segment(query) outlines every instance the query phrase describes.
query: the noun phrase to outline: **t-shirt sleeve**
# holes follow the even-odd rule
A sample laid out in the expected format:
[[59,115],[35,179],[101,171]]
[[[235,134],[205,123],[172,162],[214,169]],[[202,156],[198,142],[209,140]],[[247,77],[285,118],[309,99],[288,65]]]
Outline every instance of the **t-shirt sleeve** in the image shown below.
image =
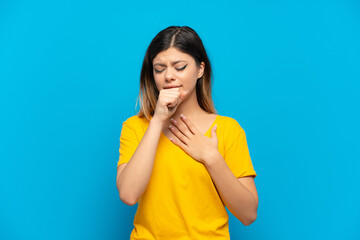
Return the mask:
[[122,126],[121,134],[120,138],[119,159],[117,164],[117,168],[120,164],[129,162],[129,161],[134,153],[139,143],[138,137],[137,137],[136,133],[132,127],[125,121]]
[[225,149],[225,159],[229,167],[235,176],[237,178],[241,177],[252,176],[256,177],[257,175],[254,170],[250,155],[248,148],[245,131],[238,125],[237,131],[235,135],[236,136],[229,144]]

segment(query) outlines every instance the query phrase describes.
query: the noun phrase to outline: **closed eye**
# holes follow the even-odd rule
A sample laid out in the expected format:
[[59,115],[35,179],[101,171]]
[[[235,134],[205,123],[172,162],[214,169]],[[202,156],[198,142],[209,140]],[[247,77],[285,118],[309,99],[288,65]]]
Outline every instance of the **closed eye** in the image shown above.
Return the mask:
[[175,68],[179,71],[184,70],[186,68],[187,64],[183,67],[181,68]]
[[164,69],[160,70],[154,69],[156,73],[162,73],[160,72],[164,71]]
[[[176,70],[180,71],[184,70],[187,66],[187,63],[185,66],[180,68],[176,68]],[[158,70],[154,68],[155,73],[160,73],[164,71],[166,69]]]

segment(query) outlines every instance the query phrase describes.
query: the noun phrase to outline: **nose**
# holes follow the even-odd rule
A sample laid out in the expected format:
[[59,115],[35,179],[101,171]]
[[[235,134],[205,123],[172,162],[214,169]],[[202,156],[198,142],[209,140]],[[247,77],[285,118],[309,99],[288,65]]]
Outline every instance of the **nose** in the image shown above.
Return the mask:
[[167,82],[174,81],[175,79],[175,74],[172,69],[167,68],[165,74],[165,79]]

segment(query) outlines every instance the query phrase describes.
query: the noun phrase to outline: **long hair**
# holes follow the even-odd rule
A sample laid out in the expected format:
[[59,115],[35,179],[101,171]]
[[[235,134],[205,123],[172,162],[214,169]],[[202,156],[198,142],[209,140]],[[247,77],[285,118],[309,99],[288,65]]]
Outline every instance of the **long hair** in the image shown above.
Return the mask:
[[153,74],[153,67],[152,63],[157,54],[168,49],[168,48],[173,47],[182,52],[191,55],[195,60],[197,66],[199,67],[202,61],[205,65],[204,73],[201,78],[197,79],[196,88],[197,100],[201,108],[207,112],[212,113],[216,113],[211,94],[211,87],[213,76],[210,62],[204,47],[202,41],[196,32],[192,28],[185,26],[171,26],[159,32],[151,42],[146,52],[143,62],[140,78],[140,89],[136,105],[140,101],[140,109],[137,115],[140,117],[145,117],[149,120],[154,114],[159,92],[156,86]]

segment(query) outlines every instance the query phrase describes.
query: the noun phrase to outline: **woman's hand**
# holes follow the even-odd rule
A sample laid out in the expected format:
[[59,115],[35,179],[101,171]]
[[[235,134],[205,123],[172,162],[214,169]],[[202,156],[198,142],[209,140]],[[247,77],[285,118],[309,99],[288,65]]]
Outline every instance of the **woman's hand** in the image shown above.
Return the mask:
[[170,139],[174,144],[178,146],[194,159],[204,164],[210,159],[213,155],[218,153],[218,141],[216,133],[216,124],[211,130],[211,139],[201,133],[190,120],[181,114],[181,122],[177,122],[177,121],[173,119],[171,121],[172,123],[169,127],[172,132],[176,137]]
[[155,111],[153,118],[153,119],[157,119],[162,123],[164,122],[172,116],[175,112],[180,103],[182,102],[185,97],[187,93],[187,90],[182,90],[181,91],[179,87],[175,88],[165,89],[160,90]]

